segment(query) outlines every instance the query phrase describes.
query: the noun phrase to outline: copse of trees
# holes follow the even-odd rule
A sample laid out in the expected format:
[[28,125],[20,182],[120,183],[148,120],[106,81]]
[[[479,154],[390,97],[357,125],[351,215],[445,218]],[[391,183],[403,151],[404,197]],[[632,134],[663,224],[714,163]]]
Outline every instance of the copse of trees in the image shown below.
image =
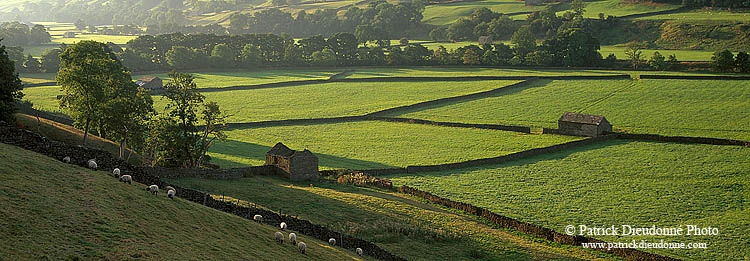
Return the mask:
[[475,40],[482,36],[488,36],[496,40],[509,39],[520,26],[507,16],[492,11],[486,7],[482,7],[474,10],[469,16],[460,19],[447,27],[439,27],[434,29],[430,32],[430,36],[433,40],[440,41],[450,40],[455,41]]
[[712,57],[712,66],[715,71],[722,72],[731,72],[750,73],[750,56],[745,52],[740,52],[735,56],[731,51],[727,50],[722,50],[714,53]]
[[1,24],[0,25],[0,39],[4,39],[4,44],[11,46],[36,45],[51,42],[51,37],[44,26],[40,25],[34,25],[30,27],[28,25],[17,22],[6,22]]
[[23,87],[22,83],[15,69],[14,63],[8,56],[5,45],[3,45],[0,38],[0,121],[4,121],[7,123],[13,123],[15,122],[13,114],[16,110],[16,103],[23,97],[23,93],[21,91]]

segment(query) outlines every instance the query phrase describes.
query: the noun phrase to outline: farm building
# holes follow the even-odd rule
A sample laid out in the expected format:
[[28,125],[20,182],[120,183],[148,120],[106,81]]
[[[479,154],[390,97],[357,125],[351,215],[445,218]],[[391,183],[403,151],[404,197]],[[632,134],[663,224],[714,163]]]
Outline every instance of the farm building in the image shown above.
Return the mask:
[[75,32],[67,32],[63,33],[63,38],[75,38],[76,36]]
[[318,165],[318,158],[313,153],[306,149],[302,151],[296,151],[289,148],[281,143],[277,143],[273,148],[266,153],[266,158],[265,165],[272,165],[277,167],[280,175],[284,176],[292,180],[317,180],[319,176]]
[[485,44],[490,44],[494,43],[494,39],[493,41],[492,36],[480,36],[478,39],[478,44],[481,46]]
[[145,76],[140,78],[135,82],[138,86],[139,86],[145,89],[150,90],[159,90],[163,89],[163,82],[159,77],[151,76]]
[[605,117],[597,115],[581,114],[579,113],[565,112],[558,121],[558,133],[565,135],[582,136],[595,137],[603,135],[606,132],[612,132],[612,125],[607,121]]

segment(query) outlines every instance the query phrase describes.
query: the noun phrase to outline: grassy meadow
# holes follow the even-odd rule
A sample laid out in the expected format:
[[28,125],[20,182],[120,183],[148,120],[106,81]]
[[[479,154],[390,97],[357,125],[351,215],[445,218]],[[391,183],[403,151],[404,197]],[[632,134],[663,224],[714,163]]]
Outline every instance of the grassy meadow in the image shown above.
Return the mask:
[[582,139],[578,137],[553,135],[525,134],[515,132],[464,128],[439,127],[428,125],[372,121],[362,122],[254,128],[238,128],[227,131],[228,138],[227,142],[219,142],[209,150],[214,163],[227,167],[254,165],[262,165],[265,159],[265,153],[279,141],[296,150],[309,149],[317,155],[322,169],[342,168],[363,169],[402,167],[413,165],[441,164],[504,155],[528,149],[547,146]]
[[746,12],[732,12],[724,10],[704,10],[700,9],[698,10],[693,10],[670,14],[656,15],[638,18],[635,19],[640,20],[670,20],[691,22],[714,21],[737,22],[750,22],[750,13]]
[[308,186],[309,182],[295,184],[281,178],[257,176],[230,181],[197,179],[191,178],[169,180],[173,183],[197,189],[218,195],[224,195],[227,200],[241,199],[275,211],[279,210],[346,233],[374,242],[385,249],[409,260],[458,260],[481,259],[485,260],[520,259],[591,259],[605,256],[600,253],[543,242],[512,232],[491,227],[478,218],[423,202],[400,193],[321,182]]
[[537,127],[557,127],[557,119],[566,111],[603,115],[614,125],[615,130],[630,132],[669,135],[696,136],[750,140],[750,119],[744,112],[750,110],[750,87],[743,81],[695,80],[606,80],[554,81],[540,80],[525,87],[509,90],[492,97],[402,114],[393,116],[443,121],[473,123],[506,124]]
[[746,221],[750,211],[747,201],[750,189],[750,149],[746,147],[623,141],[617,140],[601,144],[549,154],[482,168],[387,176],[397,185],[409,185],[443,197],[487,208],[499,214],[546,227],[562,233],[567,225],[582,225],[602,227],[628,225],[635,227],[681,227],[686,230],[688,225],[718,227],[720,233],[715,236],[607,236],[595,237],[610,242],[627,242],[631,240],[645,240],[649,242],[708,242],[708,249],[647,250],[677,258],[696,260],[740,260],[748,257],[747,247],[750,227]]
[[468,16],[476,9],[485,7],[495,12],[504,13],[511,13],[543,10],[545,6],[526,6],[523,1],[509,0],[482,0],[480,1],[467,1],[443,4],[429,5],[425,8],[423,15],[423,22],[428,24],[437,25],[444,25],[453,23],[459,19]]
[[[192,73],[195,79],[194,81],[198,88],[220,88],[245,85],[254,85],[279,82],[320,79],[327,79],[333,75],[341,72],[346,69],[333,69],[327,70],[281,69],[250,71],[233,71],[201,72]],[[157,76],[166,82],[169,78],[166,72],[157,74],[136,74],[131,77],[136,80],[144,76]]]
[[273,235],[278,229],[180,199],[170,200],[164,192],[155,197],[144,190],[141,184],[132,185],[121,183],[104,171],[95,172],[12,146],[0,143],[0,210],[0,241],[4,242],[0,249],[0,256],[5,260],[38,260],[42,259],[69,260],[112,260],[139,259],[162,260],[217,259],[235,260],[248,258],[264,260],[279,259],[340,260],[362,260],[355,253],[339,248],[334,248],[323,242],[301,235],[297,240],[307,242],[307,255],[300,255],[294,247],[288,244],[281,246],[276,243]]
[[[362,115],[389,108],[442,98],[489,90],[511,84],[517,81],[496,81],[476,82],[452,82],[448,84],[437,82],[399,82],[377,83],[329,83],[275,88],[213,92],[204,93],[207,100],[216,101],[230,116],[227,122],[248,122],[274,120],[312,118]],[[166,100],[158,96],[154,98],[156,108],[163,108],[166,104]]]
[[[598,18],[600,13],[602,13],[606,16],[610,15],[615,16],[622,16],[636,14],[669,10],[680,8],[681,5],[652,3],[625,3],[625,1],[619,0],[605,0],[601,1],[587,1],[585,8],[584,17],[591,18]],[[562,15],[562,13],[558,13],[558,15]]]

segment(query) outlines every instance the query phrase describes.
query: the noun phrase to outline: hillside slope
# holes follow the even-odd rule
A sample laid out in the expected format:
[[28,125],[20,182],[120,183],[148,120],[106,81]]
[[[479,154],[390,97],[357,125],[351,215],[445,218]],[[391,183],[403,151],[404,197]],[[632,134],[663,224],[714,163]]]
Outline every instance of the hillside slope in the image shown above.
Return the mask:
[[102,171],[96,172],[66,164],[36,153],[0,143],[0,231],[0,259],[10,260],[82,258],[89,259],[216,260],[264,260],[279,259],[346,260],[357,259],[354,253],[337,248],[332,248],[319,241],[302,236],[298,240],[306,242],[308,246],[307,255],[300,255],[291,244],[279,245],[272,239],[276,229],[179,199],[171,200],[164,193],[154,196],[143,190],[143,184],[122,184]]

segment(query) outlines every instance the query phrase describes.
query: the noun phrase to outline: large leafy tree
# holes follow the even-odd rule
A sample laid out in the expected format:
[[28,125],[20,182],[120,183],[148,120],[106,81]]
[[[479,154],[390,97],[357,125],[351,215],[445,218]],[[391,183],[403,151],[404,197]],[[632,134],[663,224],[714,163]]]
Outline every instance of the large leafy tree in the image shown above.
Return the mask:
[[712,64],[715,70],[721,72],[732,72],[735,66],[735,62],[734,55],[731,51],[727,50],[721,51],[716,51],[712,57]]
[[5,46],[0,43],[0,120],[8,122],[13,122],[13,114],[16,109],[16,102],[23,97],[22,88],[22,83],[15,70],[14,62],[9,59]]
[[[61,87],[63,95],[60,101],[60,108],[68,112],[74,121],[74,126],[84,130],[83,144],[85,145],[89,131],[92,126],[96,128],[101,136],[106,138],[107,131],[116,128],[111,126],[111,102],[116,102],[118,98],[130,99],[135,97],[137,86],[133,83],[129,73],[106,44],[93,41],[82,41],[66,48],[60,56],[60,68],[56,78],[57,82]],[[129,115],[126,113],[120,113],[117,115]]]

